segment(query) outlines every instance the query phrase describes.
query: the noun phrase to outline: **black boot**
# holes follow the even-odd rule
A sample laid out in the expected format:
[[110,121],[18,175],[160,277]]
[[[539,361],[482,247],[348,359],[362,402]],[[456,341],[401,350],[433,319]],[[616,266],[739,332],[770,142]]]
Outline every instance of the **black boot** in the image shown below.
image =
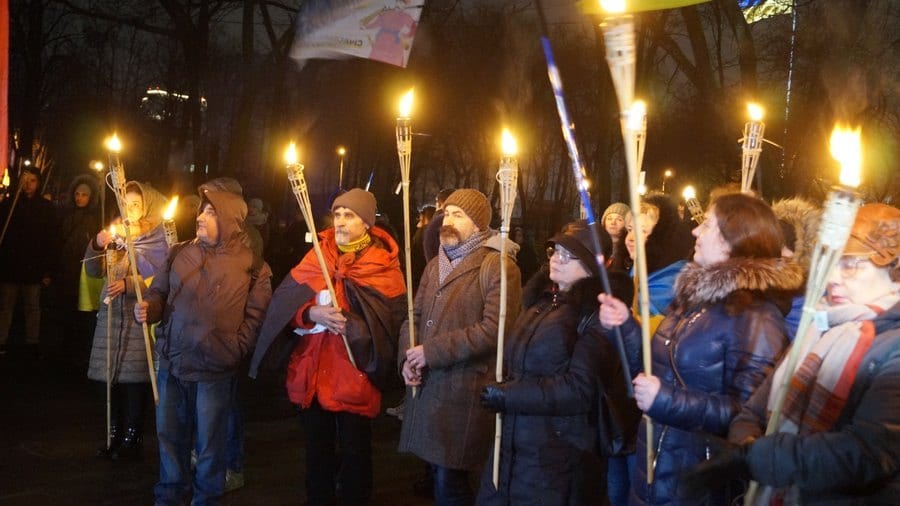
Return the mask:
[[121,443],[112,453],[111,459],[116,460],[134,460],[140,458],[142,451],[142,435],[141,430],[135,427],[129,427],[126,431]]
[[99,458],[110,459],[121,443],[122,441],[122,435],[117,425],[112,425],[110,428],[110,433],[109,446],[107,446],[106,442],[97,448],[95,456]]

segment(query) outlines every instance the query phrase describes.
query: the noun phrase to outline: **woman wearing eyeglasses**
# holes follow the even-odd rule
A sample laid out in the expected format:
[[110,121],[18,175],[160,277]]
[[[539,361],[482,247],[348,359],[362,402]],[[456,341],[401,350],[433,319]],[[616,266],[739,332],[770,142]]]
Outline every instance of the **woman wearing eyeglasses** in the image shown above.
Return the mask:
[[804,343],[803,355],[792,375],[778,434],[762,438],[778,387],[787,373],[785,361],[753,395],[729,429],[729,441],[741,445],[702,467],[691,479],[694,486],[716,481],[723,475],[751,477],[764,485],[755,504],[783,503],[788,504],[896,504],[900,496],[900,300],[900,210],[883,204],[868,204],[859,211],[842,256],[828,279],[827,294]]
[[[601,504],[605,501],[604,463],[594,451],[596,428],[594,412],[599,388],[624,390],[624,381],[617,353],[604,335],[597,316],[596,296],[602,291],[590,230],[583,220],[568,225],[548,242],[549,268],[537,273],[524,287],[523,310],[506,338],[504,354],[505,382],[485,386],[481,394],[482,406],[503,414],[498,488],[492,485],[493,457],[485,464],[478,504],[528,505]],[[630,281],[624,273],[609,273],[615,295],[628,298],[632,294]],[[606,253],[610,248],[609,235],[597,228],[606,244]]]
[[[706,443],[705,434],[726,435],[729,423],[739,412],[742,404],[771,371],[787,342],[783,316],[791,306],[788,293],[802,284],[802,271],[796,264],[781,258],[782,237],[778,222],[769,206],[756,198],[741,194],[725,194],[715,199],[708,209],[706,220],[692,232],[696,238],[693,260],[681,272],[675,281],[675,297],[652,339],[652,371],[639,374],[633,381],[637,406],[653,421],[654,433],[651,441],[655,454],[652,483],[647,484],[646,433],[643,421],[638,433],[637,468],[631,479],[630,504],[728,504],[731,494],[726,480],[710,487],[701,496],[688,499],[682,497],[679,475],[712,456],[713,450]],[[640,341],[639,330],[626,305],[612,297],[601,295],[600,320],[606,328],[621,324],[627,342]]]

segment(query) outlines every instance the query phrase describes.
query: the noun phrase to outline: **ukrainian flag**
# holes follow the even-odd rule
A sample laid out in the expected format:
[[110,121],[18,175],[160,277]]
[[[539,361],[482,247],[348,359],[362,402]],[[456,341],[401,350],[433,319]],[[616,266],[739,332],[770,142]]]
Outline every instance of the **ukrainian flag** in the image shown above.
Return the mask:
[[793,0],[738,0],[740,6],[744,14],[747,23],[751,24],[764,19],[778,15],[791,13],[793,9]]

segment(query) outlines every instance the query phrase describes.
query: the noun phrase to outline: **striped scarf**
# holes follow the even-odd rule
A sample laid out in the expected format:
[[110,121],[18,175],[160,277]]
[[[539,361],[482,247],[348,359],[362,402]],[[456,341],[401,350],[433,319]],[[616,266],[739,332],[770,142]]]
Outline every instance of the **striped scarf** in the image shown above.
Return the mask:
[[454,246],[443,246],[439,248],[438,256],[439,258],[439,282],[441,285],[455,267],[457,267],[468,254],[480,247],[485,240],[493,233],[490,229],[485,231],[473,233],[468,239]]

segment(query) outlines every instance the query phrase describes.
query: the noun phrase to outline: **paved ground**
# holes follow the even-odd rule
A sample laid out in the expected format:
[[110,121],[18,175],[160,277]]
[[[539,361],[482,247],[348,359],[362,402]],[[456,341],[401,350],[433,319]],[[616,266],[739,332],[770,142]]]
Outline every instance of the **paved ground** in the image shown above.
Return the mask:
[[[0,505],[125,505],[152,504],[152,487],[157,477],[158,461],[154,426],[151,419],[145,438],[145,453],[141,462],[115,463],[94,458],[94,451],[105,438],[105,385],[86,380],[84,369],[64,365],[61,359],[52,356],[41,358],[12,353],[0,357]],[[273,379],[253,381],[248,378],[241,385],[246,417],[246,486],[225,496],[224,505],[273,505],[302,504],[304,497],[303,483],[304,469],[299,419],[283,393],[283,388]],[[395,452],[401,422],[383,414],[374,421],[375,505],[417,505],[430,503],[412,496],[411,483],[421,474],[421,466],[415,458]],[[393,405],[401,395],[399,389],[387,395],[386,406]]]

